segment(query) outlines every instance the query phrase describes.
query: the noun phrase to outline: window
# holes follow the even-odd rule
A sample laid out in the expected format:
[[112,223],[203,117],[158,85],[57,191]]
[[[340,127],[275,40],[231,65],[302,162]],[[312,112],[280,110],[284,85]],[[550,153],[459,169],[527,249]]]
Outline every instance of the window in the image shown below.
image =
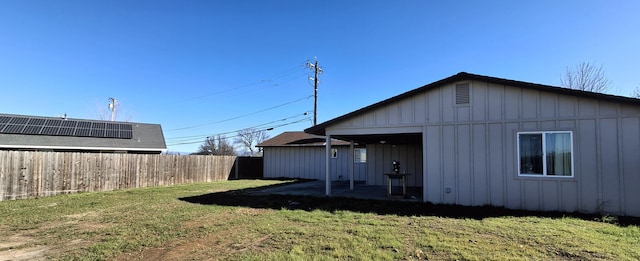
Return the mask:
[[338,150],[335,148],[331,148],[331,158],[337,158],[338,156]]
[[354,163],[366,163],[366,148],[355,148],[354,151]]
[[572,132],[568,131],[556,131],[554,132],[522,132],[517,134],[518,140],[519,175],[528,176],[548,176],[573,177],[573,159]]

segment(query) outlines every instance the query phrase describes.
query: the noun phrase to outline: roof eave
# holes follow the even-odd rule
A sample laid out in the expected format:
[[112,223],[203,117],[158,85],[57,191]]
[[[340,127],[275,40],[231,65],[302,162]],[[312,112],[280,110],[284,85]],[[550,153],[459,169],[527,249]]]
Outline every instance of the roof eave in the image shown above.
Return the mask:
[[83,150],[92,151],[96,150],[109,151],[153,151],[161,151],[163,152],[167,150],[167,148],[141,148],[119,147],[106,147],[92,146],[94,147],[86,146],[49,146],[43,145],[45,146],[23,145],[0,145],[0,149],[27,149],[50,150]]
[[317,125],[311,127],[304,130],[304,132],[317,135],[326,136],[326,128],[337,123],[359,114],[367,112],[413,95],[419,93],[451,83],[459,81],[470,80],[484,81],[485,82],[537,90],[591,98],[608,100],[616,102],[630,103],[636,105],[640,105],[640,99],[628,97],[578,90],[560,87],[513,80],[461,72],[451,76],[434,82],[373,104],[335,118]]

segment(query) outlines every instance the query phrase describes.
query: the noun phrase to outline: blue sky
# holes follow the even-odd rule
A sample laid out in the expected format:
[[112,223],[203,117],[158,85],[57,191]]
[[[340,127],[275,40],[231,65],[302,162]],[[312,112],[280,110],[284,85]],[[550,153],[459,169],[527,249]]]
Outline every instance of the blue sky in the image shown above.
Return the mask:
[[194,152],[205,137],[223,133],[233,137],[236,131],[248,127],[275,128],[268,132],[272,137],[282,132],[310,127],[313,107],[313,89],[308,78],[313,74],[303,65],[316,56],[323,70],[319,91],[318,122],[325,121],[387,98],[463,71],[491,76],[558,86],[564,70],[584,61],[603,66],[612,85],[608,93],[627,96],[640,84],[640,1],[313,1],[190,1],[58,0],[0,0],[0,113],[48,116],[59,116],[66,113],[69,117],[95,119],[107,114],[108,97],[117,97],[121,106],[118,120],[162,124],[169,151]]

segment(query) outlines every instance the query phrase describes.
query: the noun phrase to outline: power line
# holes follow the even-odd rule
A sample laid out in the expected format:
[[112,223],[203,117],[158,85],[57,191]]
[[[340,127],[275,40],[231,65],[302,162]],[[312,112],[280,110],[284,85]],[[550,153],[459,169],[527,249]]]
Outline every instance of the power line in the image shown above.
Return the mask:
[[[266,128],[259,129],[250,133],[256,133],[262,131],[268,131],[281,127],[298,123],[312,119],[309,117],[302,119],[292,122],[269,127],[264,127]],[[188,142],[176,143],[167,145],[167,146],[171,146],[182,145],[191,144],[202,143],[202,140],[198,140],[200,141]],[[232,136],[222,136],[221,138],[222,140],[229,139],[241,136],[239,135],[236,135]],[[204,137],[207,138],[212,138],[223,134],[216,134],[210,136]]]
[[305,116],[309,114],[312,111],[308,111],[301,114],[293,116],[289,116],[289,117],[274,121],[267,123],[262,124],[251,127],[249,128],[255,128],[260,127],[271,124],[282,121],[285,121],[291,118],[293,118],[291,119],[297,118],[301,116]]
[[[175,142],[184,142],[194,140],[200,140],[204,138],[216,135],[222,135],[237,132],[241,130],[234,130],[236,131],[232,131],[214,134],[214,135],[209,134],[199,135],[195,135],[176,137],[166,138],[166,140],[172,140]],[[297,118],[299,117],[308,115],[311,111],[306,111],[306,112],[299,114],[292,115],[281,119],[249,127],[247,128],[256,128],[261,127],[279,122]],[[307,119],[309,118],[305,118],[305,120]]]
[[[272,77],[258,81],[242,85],[238,87],[234,87],[219,91],[198,96],[191,98],[186,99],[181,102],[186,102],[195,100],[200,99],[211,96],[225,93],[237,90],[245,89],[246,88],[263,83],[269,82],[273,82],[273,79],[277,79],[285,77],[290,75],[296,73],[296,71],[302,69],[305,65],[298,65],[294,67],[283,72],[272,75]],[[274,85],[275,86],[278,84]]]
[[[264,80],[263,84],[270,83],[269,85],[264,85],[264,87],[261,86],[257,89],[253,88],[245,90],[241,92],[225,94],[224,98],[228,99],[233,97],[242,96],[246,96],[249,91],[253,96],[260,95],[257,93],[267,91],[272,91],[288,82],[295,80],[301,77],[297,76],[282,78],[276,81],[270,80]],[[190,104],[198,104],[204,102],[208,102],[207,98],[201,101],[197,101]]]
[[[220,135],[224,135],[241,131],[242,130],[236,130],[234,131],[224,132],[215,134],[197,135],[183,137],[169,138],[166,140],[173,140],[173,142],[183,142],[196,141],[200,141],[204,138],[207,138],[213,136]],[[271,124],[282,121],[288,120],[288,118],[258,125],[246,128],[242,128],[245,129],[252,128],[256,128]],[[304,113],[291,118],[299,118],[297,117],[308,115],[308,111]],[[302,121],[309,119],[310,118],[306,118]],[[296,123],[298,122],[300,121],[296,121]]]
[[[268,131],[281,127],[298,123],[305,121],[310,120],[310,117],[302,119],[296,121],[284,124],[274,126],[260,129],[250,133],[254,133],[262,131]],[[199,141],[187,142],[176,143],[172,144],[168,144],[167,146],[176,146],[181,145],[196,144],[201,143],[204,141],[200,140]],[[239,135],[233,135],[235,136],[221,137],[222,140],[229,139],[241,136]],[[217,136],[219,134],[215,134],[217,135],[208,136],[205,138],[209,138]]]
[[[239,87],[230,88],[207,94],[202,95],[186,100],[187,101],[201,99],[209,96],[242,90],[240,94],[246,93],[246,89],[253,86],[273,83],[266,87],[278,86],[282,83],[294,80],[298,77],[293,74],[299,73],[300,69],[304,69],[305,65],[301,64],[282,72],[273,75],[265,80],[261,80],[257,82],[246,84]],[[202,127],[234,120],[246,117],[285,106],[297,102],[314,97],[314,95],[310,95],[301,98],[280,104],[253,112],[218,121],[167,130],[168,132],[175,131],[184,130]],[[240,130],[236,131],[220,133],[212,135],[195,135],[179,137],[168,138],[170,144],[169,146],[173,146],[187,144],[201,143],[203,138],[207,138],[218,135],[224,135],[236,132]],[[261,131],[274,129],[280,127],[312,120],[308,117],[303,119],[276,125],[271,125],[283,121],[285,121],[308,115],[309,111],[302,114],[303,115],[297,114],[277,120],[257,125],[249,128],[255,128],[264,127]],[[315,113],[317,109],[315,107],[313,111]],[[238,137],[236,135],[227,138]],[[265,90],[264,87],[258,90]],[[315,95],[317,98],[317,89]],[[228,94],[224,97],[228,98]]]
[[218,121],[197,125],[179,128],[168,130],[166,131],[173,131],[189,129],[207,126],[220,123],[238,119],[241,118],[247,117],[253,115],[267,111],[281,107],[294,103],[313,97],[313,95],[309,95],[309,96],[304,97],[291,101],[271,107],[250,113]]

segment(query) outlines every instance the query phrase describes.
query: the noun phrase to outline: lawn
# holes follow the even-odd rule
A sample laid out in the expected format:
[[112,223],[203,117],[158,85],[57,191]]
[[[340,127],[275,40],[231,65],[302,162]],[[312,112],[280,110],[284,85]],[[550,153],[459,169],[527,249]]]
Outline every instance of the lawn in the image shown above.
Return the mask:
[[242,180],[94,193],[82,193],[35,199],[0,202],[0,260],[60,259],[65,260],[204,260],[332,260],[341,259],[374,260],[512,260],[517,259],[640,260],[640,230],[637,219],[516,211],[485,207],[469,208],[418,203],[265,195],[257,195],[254,188],[275,185],[291,181]]

